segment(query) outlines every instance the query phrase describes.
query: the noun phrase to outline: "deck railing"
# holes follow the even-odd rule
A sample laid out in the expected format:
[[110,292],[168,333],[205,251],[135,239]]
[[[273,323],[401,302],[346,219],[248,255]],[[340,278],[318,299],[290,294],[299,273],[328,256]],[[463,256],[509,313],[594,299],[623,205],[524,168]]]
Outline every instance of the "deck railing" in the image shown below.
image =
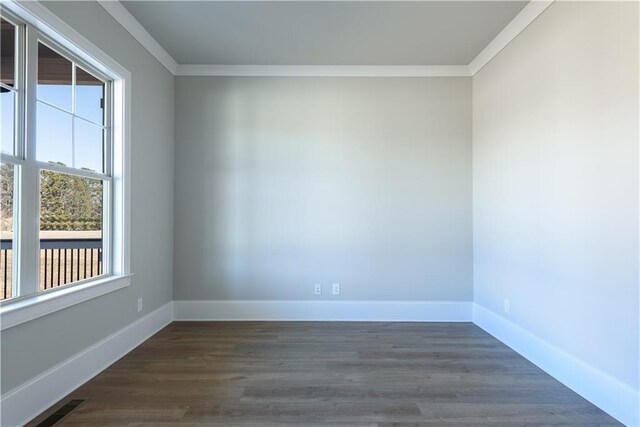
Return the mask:
[[[103,271],[102,254],[102,238],[47,238],[40,240],[40,290],[44,290],[100,275]],[[1,239],[0,244],[0,300],[13,296],[12,279],[13,244],[11,239]]]

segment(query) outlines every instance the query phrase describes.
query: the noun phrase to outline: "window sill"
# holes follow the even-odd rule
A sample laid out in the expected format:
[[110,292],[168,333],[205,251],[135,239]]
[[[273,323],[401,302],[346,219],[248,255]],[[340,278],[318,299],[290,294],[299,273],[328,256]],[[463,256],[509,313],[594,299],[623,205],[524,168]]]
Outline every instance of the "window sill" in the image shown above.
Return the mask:
[[106,294],[129,286],[132,274],[127,275],[111,276],[50,292],[39,294],[1,306],[0,311],[0,330],[4,330],[55,312]]

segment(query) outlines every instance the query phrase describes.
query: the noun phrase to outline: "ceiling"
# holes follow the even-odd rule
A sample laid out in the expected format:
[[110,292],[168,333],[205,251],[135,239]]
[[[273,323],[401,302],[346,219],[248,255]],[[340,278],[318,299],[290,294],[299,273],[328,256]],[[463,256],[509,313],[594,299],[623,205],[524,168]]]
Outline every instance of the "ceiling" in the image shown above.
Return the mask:
[[406,65],[413,66],[468,65],[483,49],[526,5],[527,1],[265,1],[153,1],[122,1],[123,5],[179,64],[246,65]]

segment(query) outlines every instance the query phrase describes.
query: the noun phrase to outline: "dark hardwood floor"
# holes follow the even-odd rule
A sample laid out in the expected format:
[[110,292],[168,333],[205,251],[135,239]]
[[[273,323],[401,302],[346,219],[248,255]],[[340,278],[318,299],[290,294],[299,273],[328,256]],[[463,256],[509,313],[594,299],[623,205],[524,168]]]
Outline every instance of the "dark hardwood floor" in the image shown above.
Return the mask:
[[473,324],[465,323],[361,323],[295,322],[174,322],[29,424],[35,425],[70,399],[87,399],[84,403],[55,426],[273,426],[288,425],[411,426],[458,425],[481,426],[535,426],[540,425],[607,426],[620,424]]

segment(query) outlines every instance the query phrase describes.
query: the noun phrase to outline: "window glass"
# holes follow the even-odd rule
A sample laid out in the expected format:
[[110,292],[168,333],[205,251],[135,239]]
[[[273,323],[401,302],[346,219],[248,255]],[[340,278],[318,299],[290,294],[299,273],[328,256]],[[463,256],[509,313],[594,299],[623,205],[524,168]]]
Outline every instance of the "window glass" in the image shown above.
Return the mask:
[[13,296],[13,282],[12,278],[13,270],[13,228],[14,221],[13,217],[14,197],[14,164],[0,163],[0,301]]
[[58,163],[69,167],[73,167],[72,129],[72,115],[59,110],[42,103],[38,103],[37,113],[36,134],[36,157],[38,161]]
[[97,172],[103,172],[103,128],[80,119],[74,118],[74,151],[75,163],[74,167],[81,169],[85,169]]
[[104,124],[103,100],[105,84],[103,82],[81,68],[76,66],[76,89],[75,93],[76,99],[76,114],[81,117],[98,124]]
[[0,81],[5,84],[11,87],[15,87],[15,59],[16,37],[16,27],[12,23],[0,18]]
[[42,43],[38,43],[38,86],[37,91],[39,100],[41,100],[70,112],[72,111],[72,85],[73,63]]
[[4,19],[0,19],[0,81],[4,86],[0,85],[0,152],[11,155],[15,154],[15,103],[16,99],[15,84],[16,69],[15,71],[16,26]]
[[0,137],[1,139],[0,144],[1,152],[7,154],[14,154],[15,150],[15,99],[16,95],[15,92],[7,90],[4,88],[0,87]]
[[103,271],[102,259],[103,241],[102,235],[103,203],[103,181],[99,180],[46,170],[41,170],[40,178],[40,290],[50,289],[100,275]]

